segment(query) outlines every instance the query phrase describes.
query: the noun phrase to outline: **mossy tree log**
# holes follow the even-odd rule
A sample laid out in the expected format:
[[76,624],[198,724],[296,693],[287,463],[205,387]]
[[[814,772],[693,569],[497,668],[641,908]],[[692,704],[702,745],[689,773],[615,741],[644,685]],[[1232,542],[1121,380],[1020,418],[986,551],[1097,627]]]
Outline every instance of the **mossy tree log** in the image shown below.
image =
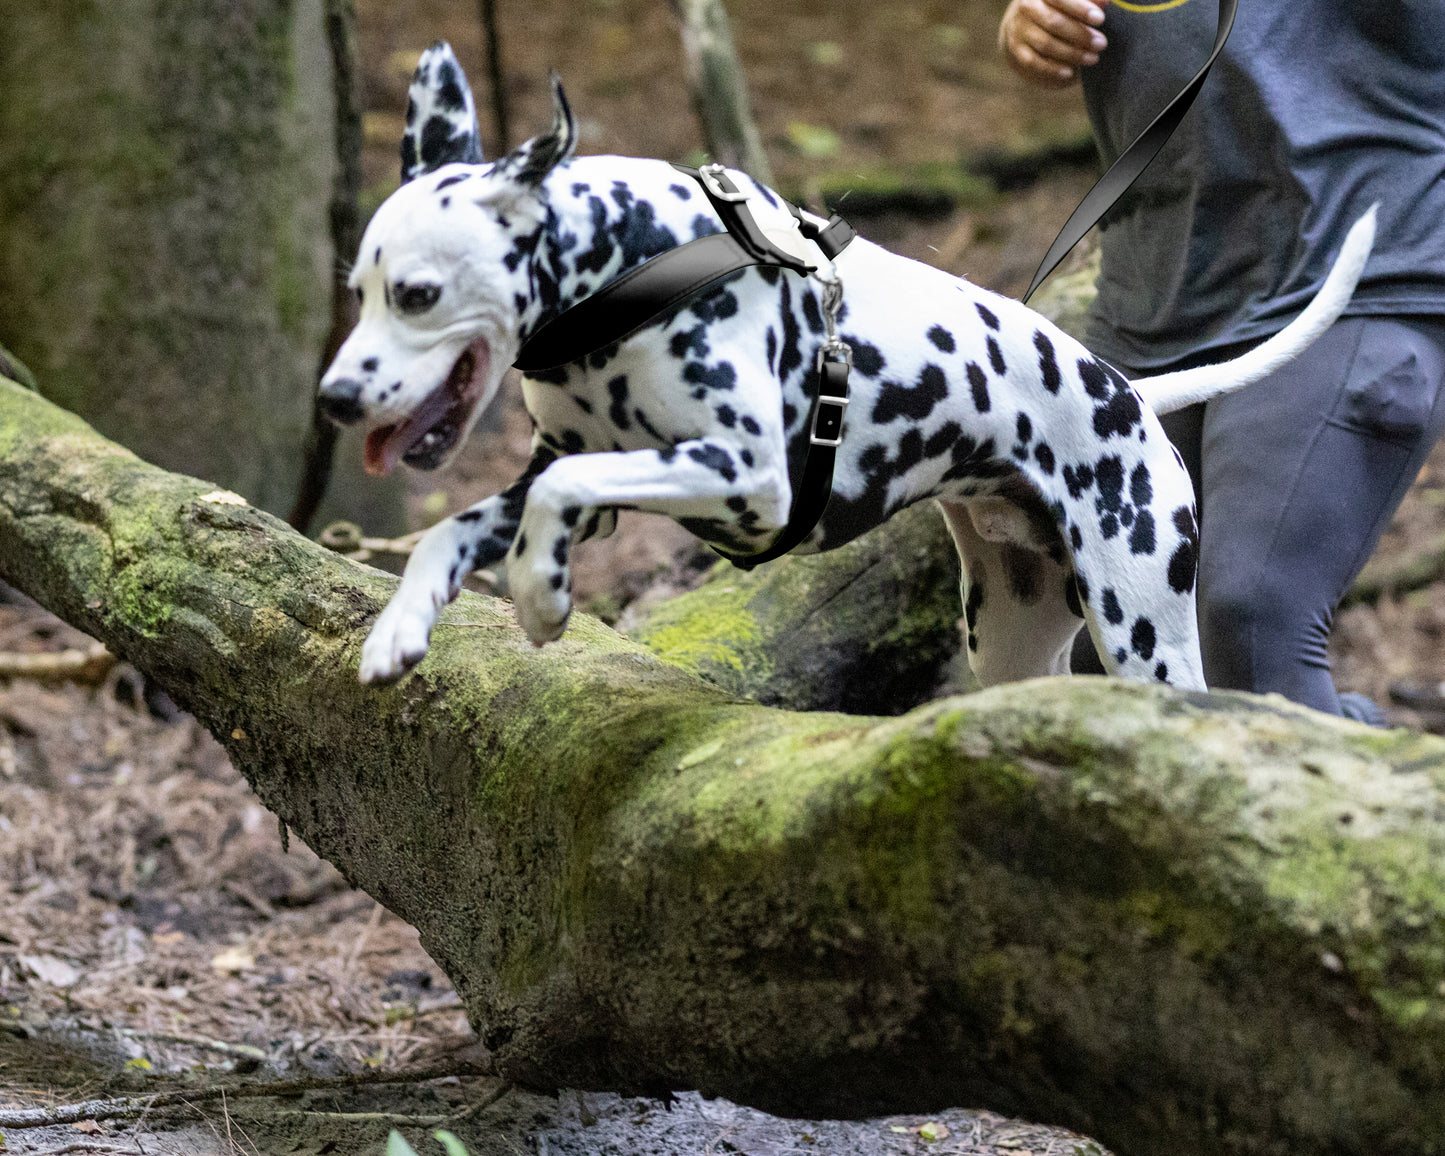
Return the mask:
[[263,800],[356,883],[416,925],[506,1074],[537,1084],[642,1089],[698,1087],[777,1110],[855,1114],[947,1104],[986,1106],[1088,1131],[1121,1153],[1441,1153],[1445,1124],[1445,744],[1427,736],[1369,730],[1264,698],[1193,695],[1096,679],[1038,681],[930,704],[898,718],[792,713],[738,701],[581,615],[560,643],[534,651],[501,602],[467,594],[442,617],[429,658],[401,685],[378,692],[354,681],[360,641],[395,580],[320,549],[269,516],[200,482],[149,467],[30,392],[0,382],[0,574],[152,675],[220,738]]

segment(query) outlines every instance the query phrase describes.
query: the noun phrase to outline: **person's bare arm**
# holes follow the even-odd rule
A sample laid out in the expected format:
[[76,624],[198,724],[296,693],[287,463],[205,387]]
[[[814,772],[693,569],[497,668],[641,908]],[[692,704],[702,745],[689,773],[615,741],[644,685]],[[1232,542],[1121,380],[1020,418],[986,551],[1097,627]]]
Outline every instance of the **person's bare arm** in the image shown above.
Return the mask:
[[1107,46],[1106,38],[1096,27],[1104,22],[1103,0],[1011,0],[999,27],[999,47],[1013,70],[1032,84],[1047,88],[1063,88],[1078,79],[1080,68],[1097,62],[1099,53]]

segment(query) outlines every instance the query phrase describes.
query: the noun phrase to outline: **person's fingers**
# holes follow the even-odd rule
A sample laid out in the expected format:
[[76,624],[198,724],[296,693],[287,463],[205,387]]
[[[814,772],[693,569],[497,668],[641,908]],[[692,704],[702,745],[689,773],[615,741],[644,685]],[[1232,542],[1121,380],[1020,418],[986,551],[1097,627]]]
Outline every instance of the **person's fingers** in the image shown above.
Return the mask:
[[1006,59],[1012,69],[1030,83],[1046,88],[1061,88],[1073,83],[1077,76],[1075,69],[1041,57],[1026,44],[1020,43],[1006,54]]
[[1103,20],[1103,10],[1088,0],[1020,0],[1020,14],[1026,23],[1049,34],[1055,39],[1084,52],[1098,53],[1108,44],[1105,36],[1092,25]]
[[1011,68],[1031,83],[1044,87],[1062,87],[1075,81],[1078,68],[1096,63],[1099,51],[1108,44],[1102,34],[1090,24],[1103,20],[1103,10],[1092,0],[1013,0],[1000,23],[999,44]]

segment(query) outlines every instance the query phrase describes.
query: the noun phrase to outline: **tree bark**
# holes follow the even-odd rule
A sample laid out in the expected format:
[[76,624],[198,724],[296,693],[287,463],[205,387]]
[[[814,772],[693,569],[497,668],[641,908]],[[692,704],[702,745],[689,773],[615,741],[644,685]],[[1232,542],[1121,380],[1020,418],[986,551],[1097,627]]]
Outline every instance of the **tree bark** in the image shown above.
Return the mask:
[[[330,316],[333,254],[327,218],[335,167],[332,77],[321,0],[112,0],[0,1],[0,338],[32,369],[45,395],[83,416],[151,461],[212,479],[275,511],[285,510],[294,497],[322,346]],[[340,512],[384,534],[400,528],[402,496],[397,484],[371,485],[356,468],[338,488]]]
[[791,713],[739,701],[579,614],[562,642],[534,651],[502,602],[467,594],[444,614],[428,659],[401,685],[377,692],[354,681],[360,641],[396,581],[325,551],[234,496],[148,466],[28,391],[0,382],[0,575],[139,666],[214,731],[264,801],[352,880],[417,926],[506,1075],[537,1085],[636,1090],[695,1087],[787,1113],[866,1113],[966,1103],[1076,1127],[1123,1153],[1440,1153],[1445,1130],[1445,743],[1424,735],[1370,730],[1265,697],[1189,694],[1101,679],[1043,680],[932,703],[899,718]]
[[679,21],[690,91],[712,160],[742,170],[765,185],[774,184],[772,172],[751,110],[745,71],[735,49],[730,22],[722,0],[670,0]]

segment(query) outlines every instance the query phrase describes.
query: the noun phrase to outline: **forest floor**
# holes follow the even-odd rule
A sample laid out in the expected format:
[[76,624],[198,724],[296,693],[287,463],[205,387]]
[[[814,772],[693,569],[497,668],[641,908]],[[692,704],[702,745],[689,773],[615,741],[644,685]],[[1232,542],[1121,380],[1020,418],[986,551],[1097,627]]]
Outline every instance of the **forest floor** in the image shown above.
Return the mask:
[[[118,666],[86,683],[0,680],[0,1113],[167,1089],[176,1095],[141,1118],[1,1130],[0,1151],[47,1153],[380,1153],[387,1130],[397,1124],[423,1152],[441,1150],[426,1134],[448,1125],[477,1153],[880,1153],[1099,1152],[1071,1135],[971,1111],[851,1123],[782,1121],[688,1094],[667,1103],[588,1094],[543,1095],[500,1085],[447,984],[410,929],[279,828],[207,733],[147,690],[135,672]],[[933,165],[1078,134],[1084,125],[1077,93],[1039,95],[1023,88],[997,61],[991,45],[1000,3],[778,4],[729,0],[757,114],[780,184],[805,196],[829,174]],[[582,122],[583,150],[688,159],[698,149],[675,27],[661,0],[498,0],[514,140],[548,123],[546,70],[558,69]],[[927,217],[881,216],[854,220],[870,239],[1017,296],[1054,234],[1095,177],[1088,168],[1055,167],[1020,188]],[[418,52],[439,35],[452,40],[470,71],[488,124],[476,7],[428,0],[398,6],[360,0],[371,201],[393,184],[406,80]],[[1331,651],[1339,684],[1387,703],[1390,684],[1407,679],[1429,687],[1445,678],[1445,583],[1342,612]],[[578,551],[578,599],[610,614],[693,581],[702,569],[690,538],[668,521],[627,514],[616,536]],[[513,382],[449,474],[414,480],[413,512],[418,524],[501,488],[526,460],[530,432]],[[1428,553],[1445,534],[1445,453],[1435,453],[1378,551],[1385,561]],[[86,640],[32,604],[11,594],[0,606],[0,653],[51,654]],[[297,1080],[284,1098],[256,1096],[258,1083]],[[1391,706],[1397,726],[1438,722]]]

